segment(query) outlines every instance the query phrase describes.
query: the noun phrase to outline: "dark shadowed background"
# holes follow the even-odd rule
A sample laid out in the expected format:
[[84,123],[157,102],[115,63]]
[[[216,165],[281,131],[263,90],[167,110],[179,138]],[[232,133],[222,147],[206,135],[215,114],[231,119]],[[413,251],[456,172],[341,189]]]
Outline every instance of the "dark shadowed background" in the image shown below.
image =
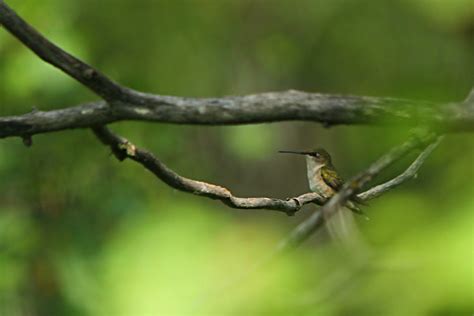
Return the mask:
[[[469,134],[449,134],[419,172],[418,178],[370,203],[365,209],[371,220],[354,219],[361,232],[356,242],[350,243],[333,240],[322,230],[282,262],[275,263],[234,285],[226,286],[273,250],[279,240],[316,208],[309,205],[294,217],[263,210],[235,210],[217,202],[172,190],[132,161],[117,162],[88,130],[74,130],[33,136],[33,146],[27,149],[17,137],[0,140],[0,315],[471,315],[474,311],[474,136]],[[322,1],[262,1],[42,0],[11,0],[6,2],[48,38],[123,84],[139,90],[171,95],[205,97],[294,89],[316,92],[399,97],[445,102],[464,100],[474,82],[474,4],[472,0]],[[276,154],[279,149],[305,149],[322,145],[333,155],[335,165],[346,178],[361,170],[392,146],[402,142],[410,132],[406,127],[339,126],[326,129],[315,123],[292,122],[228,127],[185,126],[137,122],[124,122],[109,126],[136,144],[147,148],[183,176],[224,185],[240,196],[268,196],[284,198],[308,191],[303,158]],[[60,71],[41,61],[4,30],[0,28],[0,112],[2,116],[66,107],[98,98]],[[375,183],[395,176],[410,162],[411,155],[382,174]]]

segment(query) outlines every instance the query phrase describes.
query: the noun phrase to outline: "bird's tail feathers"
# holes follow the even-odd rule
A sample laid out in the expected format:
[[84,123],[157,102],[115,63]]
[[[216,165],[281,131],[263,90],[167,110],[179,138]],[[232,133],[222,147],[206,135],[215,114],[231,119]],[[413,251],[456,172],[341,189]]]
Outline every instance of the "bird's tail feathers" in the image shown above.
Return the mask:
[[348,252],[360,255],[364,255],[370,252],[370,246],[366,242],[357,226],[353,213],[357,213],[354,211],[350,212],[343,208],[326,220],[326,227],[329,235],[340,243]]
[[349,201],[346,203],[346,207],[350,210],[355,213],[363,216],[367,219],[369,219],[368,217],[362,209],[360,209],[353,201]]

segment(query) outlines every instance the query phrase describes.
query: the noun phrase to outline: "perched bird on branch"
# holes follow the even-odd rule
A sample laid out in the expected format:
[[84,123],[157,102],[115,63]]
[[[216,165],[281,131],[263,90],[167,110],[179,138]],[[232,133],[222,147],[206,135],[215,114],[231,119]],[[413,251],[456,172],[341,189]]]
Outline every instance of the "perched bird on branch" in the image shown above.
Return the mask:
[[[307,174],[310,190],[319,194],[325,198],[329,199],[340,190],[344,183],[344,180],[339,175],[332,163],[331,157],[327,151],[321,148],[318,148],[310,151],[278,151],[281,153],[287,153],[304,155],[306,156]],[[352,197],[345,206],[355,213],[364,215],[363,211],[355,203],[364,204],[363,201],[356,197]]]
[[[342,188],[344,181],[333,166],[331,157],[327,151],[321,148],[308,151],[279,151],[283,153],[306,155],[307,175],[310,190],[317,193],[328,200],[338,192]],[[370,252],[370,247],[366,244],[355,223],[354,218],[351,213],[339,211],[330,218],[326,219],[326,227],[331,237],[341,242],[350,253],[359,256],[363,256]],[[357,214],[367,217],[357,204],[366,204],[355,195],[345,205],[348,209]]]

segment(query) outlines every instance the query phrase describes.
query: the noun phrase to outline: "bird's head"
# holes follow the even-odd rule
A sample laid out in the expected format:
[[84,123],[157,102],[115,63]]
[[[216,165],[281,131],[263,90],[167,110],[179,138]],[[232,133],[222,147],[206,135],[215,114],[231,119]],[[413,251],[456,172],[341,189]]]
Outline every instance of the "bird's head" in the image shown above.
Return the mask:
[[279,151],[280,153],[284,153],[297,154],[304,155],[308,158],[306,159],[310,159],[314,162],[319,165],[327,165],[331,164],[331,158],[329,154],[325,149],[321,148],[317,148],[317,149],[306,151]]

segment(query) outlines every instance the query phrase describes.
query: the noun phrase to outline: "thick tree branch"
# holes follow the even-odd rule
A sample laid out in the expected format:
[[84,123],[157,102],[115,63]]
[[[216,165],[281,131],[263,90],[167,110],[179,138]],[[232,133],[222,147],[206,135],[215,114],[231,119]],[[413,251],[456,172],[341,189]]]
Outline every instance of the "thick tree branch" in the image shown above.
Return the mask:
[[[127,140],[113,133],[107,128],[102,126],[92,128],[95,134],[105,145],[110,147],[117,159],[122,160],[129,158],[139,163],[154,174],[161,180],[170,186],[181,191],[203,196],[214,199],[220,200],[229,206],[234,208],[245,209],[266,209],[284,212],[289,215],[293,215],[297,211],[304,205],[310,203],[315,203],[321,205],[326,203],[326,199],[314,192],[306,193],[299,196],[285,200],[265,197],[261,197],[243,198],[234,196],[228,189],[220,186],[190,179],[181,176],[169,168],[151,153],[143,149],[138,148]],[[394,179],[373,188],[364,193],[360,194],[359,197],[364,200],[369,200],[399,185],[413,176],[436,145],[432,144],[420,154],[413,164],[403,173]],[[403,152],[394,152],[384,161],[385,167],[409,151],[420,145],[421,141],[419,137],[403,146]],[[374,176],[378,171],[371,170],[370,177]],[[366,182],[366,178],[362,178],[360,187]]]
[[399,99],[334,95],[299,92],[291,90],[284,92],[274,92],[243,96],[216,98],[186,98],[154,95],[155,102],[142,104],[122,103],[110,108],[104,101],[93,102],[59,110],[45,111],[36,111],[22,115],[5,117],[0,117],[0,138],[28,135],[69,129],[90,127],[119,121],[134,120],[184,124],[224,125],[287,121],[307,121],[320,122],[326,125],[339,124],[369,124],[385,126],[400,124],[408,126],[412,125],[431,124],[445,132],[474,131],[474,107],[468,107],[462,103],[445,105]]
[[114,113],[104,100],[99,102],[88,103],[73,107],[64,109],[48,111],[42,111],[35,109],[29,113],[23,115],[4,117],[0,117],[0,138],[15,136],[30,136],[41,133],[64,130],[74,128],[87,128],[96,125],[110,123],[116,121]]
[[376,124],[380,125],[399,124],[410,126],[424,124],[443,131],[474,131],[474,108],[466,106],[463,102],[446,104],[400,99],[357,96],[329,95],[296,91],[274,92],[243,96],[233,96],[218,98],[190,98],[158,95],[139,92],[119,85],[95,69],[53,44],[22,19],[2,1],[0,1],[0,23],[10,32],[42,59],[63,71],[96,93],[113,106],[108,110],[104,102],[95,102],[59,110],[30,113],[23,115],[0,118],[0,137],[21,136],[67,129],[88,127],[123,120],[138,120],[185,124],[203,124],[216,125],[257,123],[295,120],[320,122],[326,125],[343,124]]
[[[296,247],[309,237],[312,233],[323,225],[328,218],[334,214],[355,194],[376,175],[396,161],[404,156],[412,150],[434,141],[436,134],[423,132],[414,136],[404,143],[392,149],[377,160],[366,170],[345,183],[340,191],[334,196],[316,212],[303,222],[298,225],[279,245],[274,255],[283,253]],[[374,192],[359,195],[362,198],[369,199],[377,196],[388,190],[383,189],[388,187],[392,188],[400,184],[396,181],[386,186],[382,185],[374,188]],[[435,148],[437,140],[434,144],[429,146],[419,157],[418,163],[423,162],[428,154]],[[403,182],[410,178],[405,176]]]

